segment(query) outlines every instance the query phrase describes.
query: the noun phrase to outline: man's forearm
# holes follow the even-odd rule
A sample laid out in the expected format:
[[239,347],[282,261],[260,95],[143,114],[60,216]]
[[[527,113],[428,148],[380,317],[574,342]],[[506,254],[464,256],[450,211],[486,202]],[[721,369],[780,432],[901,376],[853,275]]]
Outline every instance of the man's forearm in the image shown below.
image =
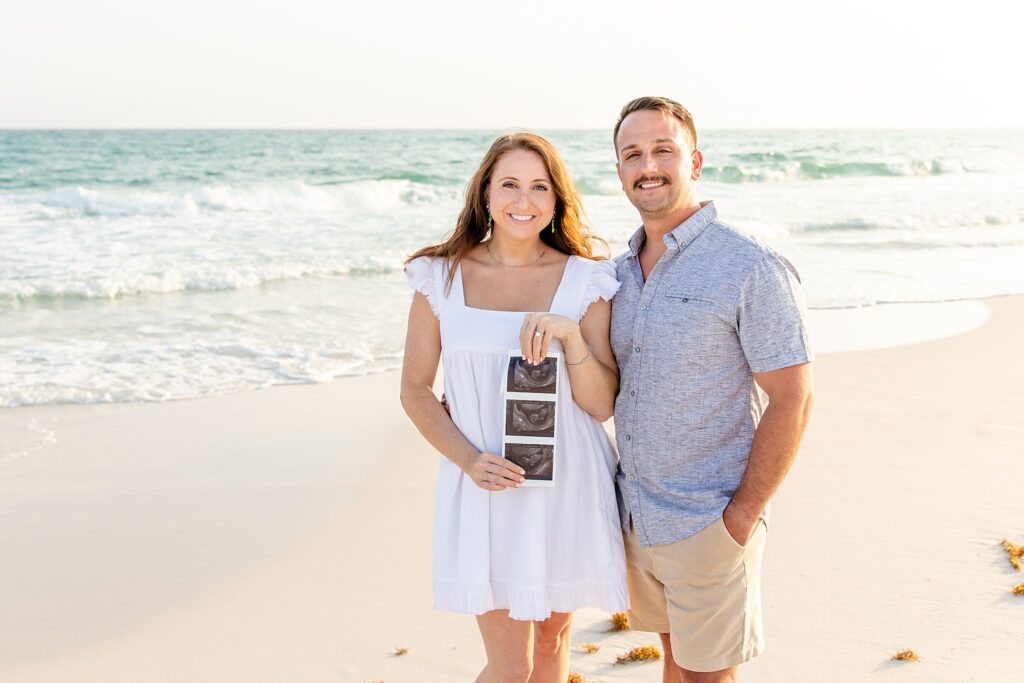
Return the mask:
[[754,434],[748,465],[740,484],[729,505],[730,513],[746,533],[753,528],[757,519],[779,487],[793,463],[809,418],[812,397],[808,393],[797,395],[791,398],[771,400]]

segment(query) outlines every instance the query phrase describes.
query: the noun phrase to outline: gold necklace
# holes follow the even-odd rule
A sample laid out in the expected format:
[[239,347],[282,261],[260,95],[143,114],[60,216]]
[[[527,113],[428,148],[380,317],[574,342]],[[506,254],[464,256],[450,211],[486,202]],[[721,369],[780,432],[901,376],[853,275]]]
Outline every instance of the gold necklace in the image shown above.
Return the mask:
[[486,249],[489,256],[492,260],[502,266],[514,268],[522,268],[532,266],[540,261],[546,253],[547,250],[543,250],[539,256],[531,263],[518,265],[507,264],[501,261],[493,255],[490,245],[490,239],[485,244]]

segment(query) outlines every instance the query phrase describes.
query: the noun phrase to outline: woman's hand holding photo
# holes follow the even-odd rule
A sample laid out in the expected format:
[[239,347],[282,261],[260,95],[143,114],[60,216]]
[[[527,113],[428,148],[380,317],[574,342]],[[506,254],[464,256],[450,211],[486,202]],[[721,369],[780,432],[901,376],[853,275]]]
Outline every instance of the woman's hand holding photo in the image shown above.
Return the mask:
[[586,353],[586,344],[581,333],[579,324],[566,316],[543,312],[526,314],[520,333],[520,346],[524,359],[533,364],[537,364],[547,356],[551,342],[556,339],[561,342],[567,355],[572,356],[573,351],[579,351],[579,357]]
[[501,491],[507,488],[517,488],[525,479],[525,471],[520,467],[500,456],[492,453],[483,452],[469,458],[460,468],[470,477],[477,486],[488,491]]

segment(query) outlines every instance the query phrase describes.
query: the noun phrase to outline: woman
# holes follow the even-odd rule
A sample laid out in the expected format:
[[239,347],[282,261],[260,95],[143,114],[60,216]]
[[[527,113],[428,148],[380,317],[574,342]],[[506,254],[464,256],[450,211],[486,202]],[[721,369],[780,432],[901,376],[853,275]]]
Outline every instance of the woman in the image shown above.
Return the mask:
[[[402,406],[423,435],[442,455],[435,500],[433,576],[435,607],[476,615],[488,660],[477,681],[566,681],[568,673],[571,612],[585,605],[618,612],[629,605],[613,481],[616,456],[600,423],[611,416],[618,383],[617,369],[609,342],[610,302],[618,286],[613,263],[593,257],[579,198],[561,158],[546,139],[528,132],[499,137],[491,146],[469,184],[466,201],[452,236],[445,243],[419,250],[407,263],[406,273],[413,291],[402,376]],[[545,412],[553,407],[554,467],[528,465],[535,479],[554,478],[553,487],[525,487],[527,470],[501,456],[505,431],[517,429],[515,410],[507,411],[503,392],[517,370],[531,368],[557,353],[555,403],[517,403],[523,430],[550,428]],[[444,362],[444,383],[450,416],[432,391],[439,358]],[[547,383],[544,372],[526,372],[526,391],[542,391],[529,383]],[[513,348],[526,360],[509,368]],[[531,446],[518,444],[511,450],[530,451]]]

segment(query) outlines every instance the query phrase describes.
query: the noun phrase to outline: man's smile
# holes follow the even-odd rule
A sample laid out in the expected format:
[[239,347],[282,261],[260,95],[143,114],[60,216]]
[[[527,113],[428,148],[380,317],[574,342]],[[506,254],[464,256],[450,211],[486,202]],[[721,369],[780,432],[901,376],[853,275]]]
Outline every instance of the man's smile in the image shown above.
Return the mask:
[[644,178],[637,180],[634,184],[634,189],[646,190],[655,189],[670,184],[669,180],[665,177],[659,178]]

